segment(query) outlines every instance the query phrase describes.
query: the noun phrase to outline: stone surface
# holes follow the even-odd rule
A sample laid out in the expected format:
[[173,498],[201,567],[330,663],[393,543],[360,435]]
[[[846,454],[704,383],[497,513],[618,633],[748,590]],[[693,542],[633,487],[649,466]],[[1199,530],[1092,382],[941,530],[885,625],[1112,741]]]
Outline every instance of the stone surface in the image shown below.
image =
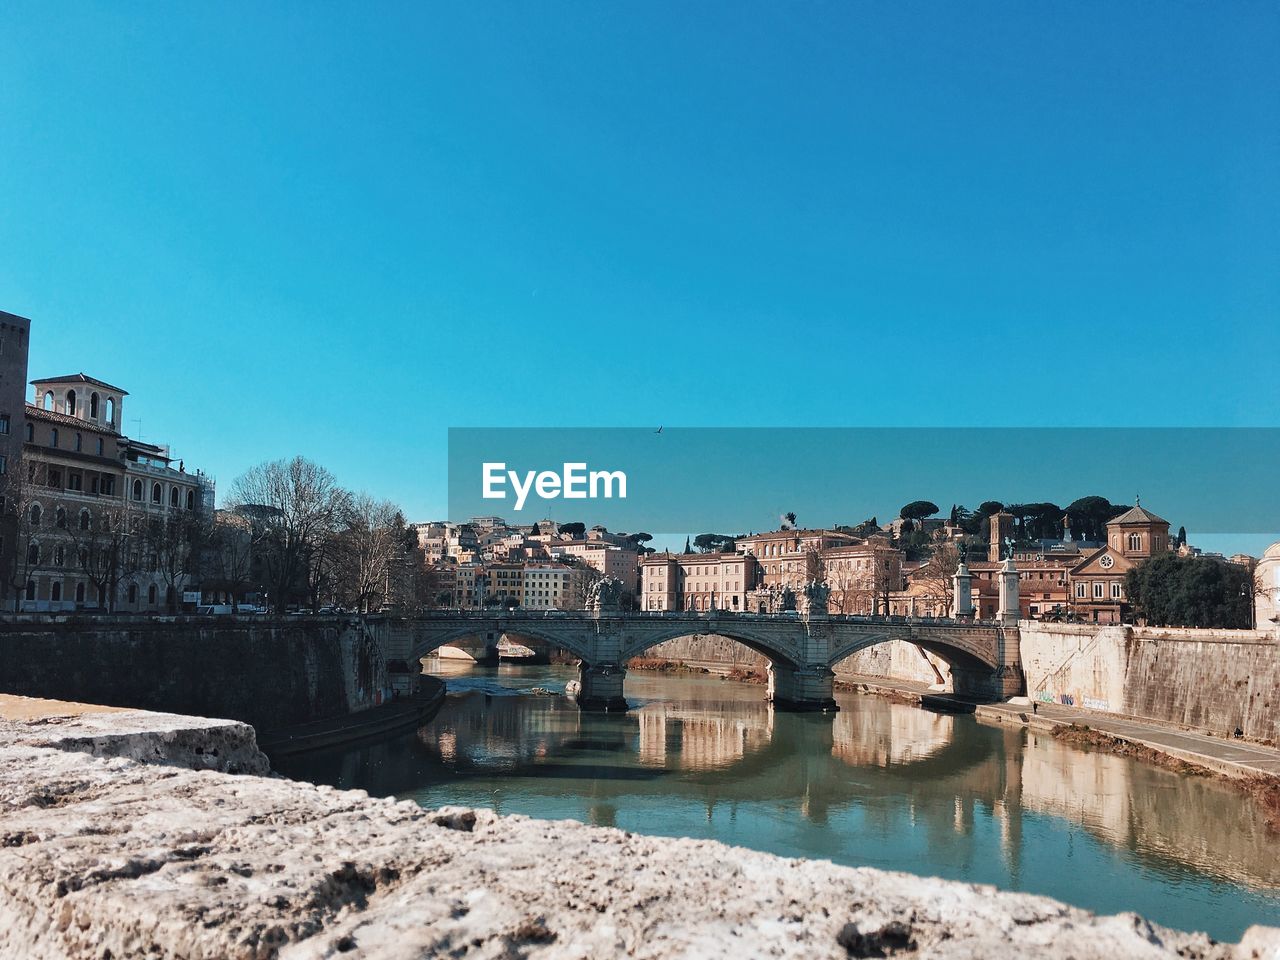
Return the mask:
[[[24,743],[19,724],[9,723],[0,753],[0,956],[43,958],[116,957],[319,958],[347,954],[364,957],[844,957],[857,956],[1147,958],[1243,958],[1251,953],[1151,925],[1132,915],[1097,917],[1044,898],[913,876],[770,856],[705,841],[654,838],[567,822],[547,822],[460,809],[424,810],[412,804],[274,778],[242,776],[52,748],[37,723]],[[116,713],[133,732],[116,731],[96,753],[131,749],[148,737],[146,715]],[[157,718],[152,741],[168,735],[171,718]],[[1274,931],[1257,931],[1254,943],[1274,943]]]

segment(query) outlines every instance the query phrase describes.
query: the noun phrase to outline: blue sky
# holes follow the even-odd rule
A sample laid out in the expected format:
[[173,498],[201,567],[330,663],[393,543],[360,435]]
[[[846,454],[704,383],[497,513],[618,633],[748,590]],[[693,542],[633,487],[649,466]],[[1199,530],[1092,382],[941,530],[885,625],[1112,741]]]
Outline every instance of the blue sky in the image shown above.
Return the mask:
[[0,304],[33,320],[31,376],[83,370],[131,390],[125,426],[215,474],[223,488],[253,462],[299,452],[327,464],[342,482],[399,500],[414,520],[444,512],[446,428],[483,425],[1278,425],[1280,336],[1280,9],[1274,4],[452,4],[17,4],[0,7]]

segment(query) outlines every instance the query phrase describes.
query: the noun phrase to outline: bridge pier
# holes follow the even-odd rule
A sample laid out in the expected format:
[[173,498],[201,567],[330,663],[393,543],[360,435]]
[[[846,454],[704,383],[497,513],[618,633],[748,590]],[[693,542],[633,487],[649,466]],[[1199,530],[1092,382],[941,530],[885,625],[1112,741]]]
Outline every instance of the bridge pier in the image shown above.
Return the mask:
[[626,711],[628,706],[623,694],[626,671],[624,666],[612,664],[594,665],[581,662],[579,666],[579,678],[568,686],[566,691],[577,703],[580,709],[591,712]]
[[768,668],[768,698],[778,709],[796,711],[822,711],[838,709],[833,694],[833,671],[824,664],[795,667],[770,661]]

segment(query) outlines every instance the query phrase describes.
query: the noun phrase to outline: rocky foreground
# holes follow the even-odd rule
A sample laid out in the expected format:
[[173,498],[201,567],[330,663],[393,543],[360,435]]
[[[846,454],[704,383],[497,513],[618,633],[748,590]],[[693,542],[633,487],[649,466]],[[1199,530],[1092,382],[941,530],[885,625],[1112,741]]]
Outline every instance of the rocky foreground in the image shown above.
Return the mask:
[[71,717],[49,710],[0,722],[0,957],[112,958],[436,957],[516,958],[697,957],[1198,958],[1280,958],[1280,931],[1254,927],[1238,946],[1159,928],[1134,915],[1099,917],[1038,897],[902,874],[780,858],[704,841],[659,839],[567,822],[547,822],[460,809],[424,810],[412,804],[264,776],[265,763],[245,725],[137,712],[96,713],[86,707]]

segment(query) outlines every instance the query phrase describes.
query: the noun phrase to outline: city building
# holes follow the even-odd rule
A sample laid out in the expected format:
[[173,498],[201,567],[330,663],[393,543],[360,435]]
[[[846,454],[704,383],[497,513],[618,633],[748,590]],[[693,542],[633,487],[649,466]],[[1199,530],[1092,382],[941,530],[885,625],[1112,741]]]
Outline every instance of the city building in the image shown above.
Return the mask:
[[1255,625],[1257,629],[1264,630],[1275,629],[1280,639],[1280,541],[1267,548],[1255,569]]
[[761,585],[761,567],[754,556],[735,552],[684,554],[664,553],[649,554],[640,561],[641,580],[640,607],[646,611],[689,610],[708,611],[713,609],[740,612],[749,610],[748,596]]
[[213,500],[212,480],[175,462],[165,447],[126,438],[120,431],[126,390],[79,373],[33,380],[34,400],[25,405],[21,482],[11,487],[17,530],[11,582],[21,592],[20,610],[111,609],[129,611],[178,610],[193,565],[191,524],[206,514]]
[[24,435],[30,320],[0,310],[0,597],[6,610],[14,609],[14,595],[25,587],[24,579],[17,568],[16,555],[18,548],[18,522],[11,485],[21,482],[21,464]]
[[1169,537],[1169,522],[1147,511],[1139,504],[1107,523],[1107,543],[1084,558],[1069,571],[1070,609],[1073,615],[1087,621],[1105,623],[1121,623],[1129,611],[1125,581],[1129,571],[1145,560],[1172,549]]
[[635,592],[638,585],[638,563],[640,555],[637,550],[600,539],[557,541],[547,543],[545,547],[551,557],[559,559],[572,558],[594,569],[603,576],[621,580],[627,590]]

